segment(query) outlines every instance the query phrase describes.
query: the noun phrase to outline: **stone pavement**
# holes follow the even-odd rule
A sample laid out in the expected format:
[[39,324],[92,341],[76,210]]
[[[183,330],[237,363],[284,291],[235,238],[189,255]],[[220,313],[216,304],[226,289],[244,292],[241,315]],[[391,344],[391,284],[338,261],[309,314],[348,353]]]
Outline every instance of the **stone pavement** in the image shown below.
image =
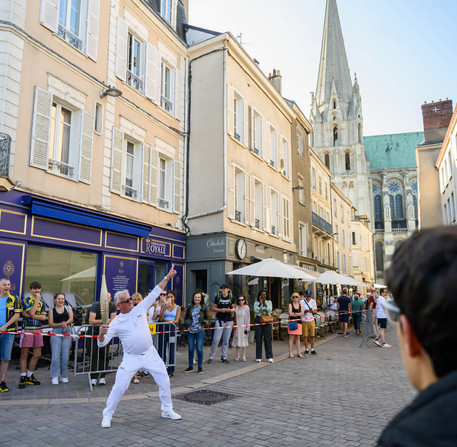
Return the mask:
[[[41,386],[21,390],[13,389],[13,369],[9,370],[8,383],[13,392],[0,395],[0,406],[4,415],[0,426],[1,446],[30,444],[36,447],[92,443],[104,446],[158,445],[163,446],[264,446],[268,445],[355,446],[375,445],[382,428],[415,394],[403,369],[394,330],[387,331],[387,338],[393,349],[381,349],[371,342],[359,349],[361,339],[352,332],[349,337],[331,336],[319,343],[317,356],[288,359],[286,342],[274,342],[275,364],[254,364],[254,343],[249,348],[248,363],[233,362],[228,365],[217,362],[204,366],[204,374],[182,374],[187,362],[187,348],[180,348],[172,389],[175,410],[182,415],[183,421],[162,420],[156,386],[151,378],[142,378],[139,385],[131,385],[119,406],[110,429],[100,428],[101,414],[114,377],[107,376],[107,387],[97,387],[90,394],[86,378],[71,377],[68,385],[51,386],[47,377],[49,372],[43,368],[35,374],[40,380],[46,378]],[[176,396],[197,389],[224,392],[235,395],[234,399],[209,406],[179,400]],[[234,360],[235,352],[233,348],[229,353],[229,358]],[[205,348],[206,359],[210,348]]]

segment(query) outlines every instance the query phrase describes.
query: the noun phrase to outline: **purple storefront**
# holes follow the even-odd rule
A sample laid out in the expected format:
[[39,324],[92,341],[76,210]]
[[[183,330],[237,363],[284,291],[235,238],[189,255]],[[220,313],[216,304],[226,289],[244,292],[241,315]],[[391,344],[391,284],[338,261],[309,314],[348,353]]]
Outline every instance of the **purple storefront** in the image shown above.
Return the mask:
[[112,295],[119,290],[128,289],[131,294],[137,291],[144,294],[160,281],[173,264],[178,273],[168,287],[177,291],[177,304],[183,304],[183,292],[185,247],[185,237],[183,232],[147,224],[17,191],[0,192],[0,257],[1,277],[11,278],[12,292],[22,296],[31,281],[36,280],[42,283],[42,290],[54,293],[59,291],[76,293],[87,305],[99,299],[101,276],[105,272],[108,289]]

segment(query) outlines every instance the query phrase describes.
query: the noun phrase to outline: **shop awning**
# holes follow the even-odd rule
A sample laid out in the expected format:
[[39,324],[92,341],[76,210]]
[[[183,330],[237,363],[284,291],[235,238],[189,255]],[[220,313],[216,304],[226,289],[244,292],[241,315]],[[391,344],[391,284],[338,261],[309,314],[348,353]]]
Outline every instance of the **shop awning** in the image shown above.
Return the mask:
[[63,221],[117,232],[132,235],[143,237],[148,237],[151,231],[151,226],[120,219],[113,216],[98,214],[85,209],[79,209],[57,202],[52,203],[31,197],[29,198],[32,204],[31,213],[35,215]]

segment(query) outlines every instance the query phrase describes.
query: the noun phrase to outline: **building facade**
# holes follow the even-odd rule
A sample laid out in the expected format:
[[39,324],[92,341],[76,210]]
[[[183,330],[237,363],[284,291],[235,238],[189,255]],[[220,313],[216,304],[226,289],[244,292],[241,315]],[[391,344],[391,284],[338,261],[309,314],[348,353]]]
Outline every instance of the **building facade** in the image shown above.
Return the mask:
[[122,0],[71,2],[9,0],[2,12],[3,58],[8,61],[2,74],[3,79],[0,100],[2,104],[1,129],[9,142],[6,169],[2,174],[0,237],[3,274],[11,278],[16,293],[21,293],[32,279],[43,283],[43,290],[75,292],[89,302],[97,299],[102,274],[106,275],[109,292],[127,288],[131,292],[147,292],[166,272],[173,262],[179,273],[171,287],[178,289],[181,301],[184,276],[185,240],[180,221],[182,214],[187,54],[180,23],[185,17],[186,3],[174,0],[168,2]]
[[289,281],[256,279],[250,282],[243,276],[226,277],[225,273],[267,257],[273,257],[287,263],[296,264],[296,250],[292,222],[292,206],[293,202],[291,161],[291,123],[294,118],[293,111],[230,33],[209,36],[189,47],[190,105],[190,123],[188,190],[189,194],[188,207],[185,214],[187,229],[187,289],[189,294],[199,286],[214,296],[223,282],[228,282],[235,293],[245,293],[252,301],[261,287],[267,289],[275,305],[281,304],[289,295]]

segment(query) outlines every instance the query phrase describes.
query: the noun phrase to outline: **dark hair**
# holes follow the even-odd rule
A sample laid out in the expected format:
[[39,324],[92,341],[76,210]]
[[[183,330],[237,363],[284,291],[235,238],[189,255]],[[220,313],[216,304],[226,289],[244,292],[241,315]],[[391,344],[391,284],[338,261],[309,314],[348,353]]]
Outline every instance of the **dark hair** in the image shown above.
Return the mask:
[[41,289],[42,287],[40,283],[36,281],[32,281],[30,284],[29,288],[31,289],[35,288],[39,288]]
[[267,290],[263,290],[259,291],[259,292],[256,299],[258,301],[260,301],[260,297],[262,293],[265,293],[266,295],[266,299],[268,299],[268,295],[266,291]]
[[384,291],[385,293],[387,289],[385,288],[380,288],[380,293],[381,295]]
[[[55,300],[57,296],[62,295],[64,296],[64,300],[65,298],[65,293],[63,292],[58,292],[54,294],[53,299]],[[31,286],[30,288],[32,288]]]
[[345,287],[342,291],[342,294],[347,294],[347,290]]
[[178,293],[174,290],[169,290],[165,292],[167,293],[167,297],[170,292],[174,297],[176,300],[177,294]]
[[236,301],[236,305],[238,305],[240,298],[243,298],[244,300],[245,305],[247,305],[247,297],[246,299],[245,295],[241,294],[237,297]]
[[457,316],[457,297],[455,293],[455,279],[457,275],[457,228],[453,225],[418,231],[400,244],[394,252],[390,267],[386,272],[387,285],[392,294],[397,305],[410,323],[418,340],[431,359],[436,376],[441,377],[457,369],[457,332],[454,327]]
[[201,289],[198,289],[193,293],[192,298],[191,304],[194,306],[195,306],[195,300],[194,302],[195,295],[200,294],[201,296],[201,300],[200,305],[203,306],[204,304],[204,298],[203,298]]

